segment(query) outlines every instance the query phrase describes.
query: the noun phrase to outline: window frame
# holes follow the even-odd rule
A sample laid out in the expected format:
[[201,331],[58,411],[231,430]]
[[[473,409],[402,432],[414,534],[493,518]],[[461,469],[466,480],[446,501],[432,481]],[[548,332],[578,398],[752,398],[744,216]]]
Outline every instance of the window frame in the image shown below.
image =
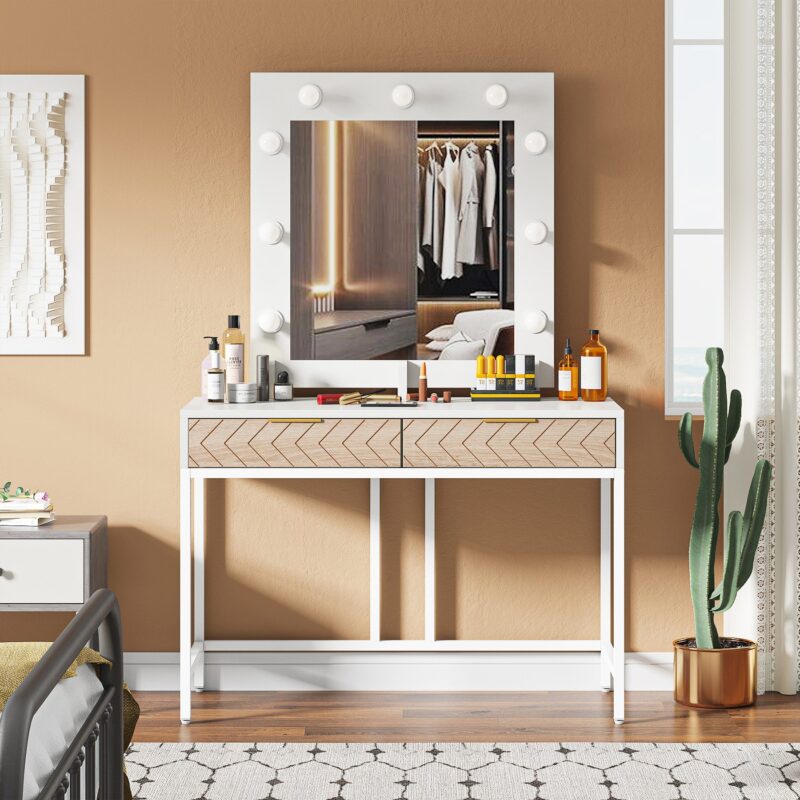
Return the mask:
[[[665,331],[664,393],[665,417],[677,417],[688,411],[698,416],[704,415],[702,403],[677,402],[674,397],[674,371],[675,367],[673,314],[674,308],[674,236],[679,235],[721,235],[723,240],[723,346],[726,350],[730,340],[729,325],[730,256],[729,252],[730,210],[730,104],[729,100],[730,68],[730,23],[729,0],[723,0],[723,25],[722,38],[674,38],[674,0],[665,0],[665,227],[664,236],[665,292],[664,321]],[[675,228],[673,219],[674,185],[673,156],[674,132],[673,96],[674,92],[674,53],[677,46],[722,46],[723,53],[723,228]]]

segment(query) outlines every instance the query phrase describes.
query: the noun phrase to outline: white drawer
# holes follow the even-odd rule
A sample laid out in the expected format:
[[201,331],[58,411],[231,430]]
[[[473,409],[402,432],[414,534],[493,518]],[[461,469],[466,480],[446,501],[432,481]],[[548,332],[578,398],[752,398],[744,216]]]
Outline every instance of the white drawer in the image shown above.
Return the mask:
[[0,568],[4,571],[0,577],[0,604],[80,604],[84,602],[84,540],[79,538],[61,539],[4,539],[0,540]]

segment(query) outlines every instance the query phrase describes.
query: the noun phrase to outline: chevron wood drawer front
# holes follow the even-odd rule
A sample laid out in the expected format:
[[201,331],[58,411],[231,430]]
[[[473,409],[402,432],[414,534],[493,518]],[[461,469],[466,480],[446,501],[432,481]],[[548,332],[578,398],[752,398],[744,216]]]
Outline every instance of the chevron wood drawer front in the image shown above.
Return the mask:
[[243,419],[203,419],[189,419],[188,446],[188,463],[191,468],[240,467],[309,468],[370,467],[401,467],[400,442],[402,421],[383,419],[323,419],[319,420]]
[[405,420],[403,427],[403,466],[408,467],[545,467],[615,467],[615,419],[540,419],[536,420],[502,421],[474,419]]

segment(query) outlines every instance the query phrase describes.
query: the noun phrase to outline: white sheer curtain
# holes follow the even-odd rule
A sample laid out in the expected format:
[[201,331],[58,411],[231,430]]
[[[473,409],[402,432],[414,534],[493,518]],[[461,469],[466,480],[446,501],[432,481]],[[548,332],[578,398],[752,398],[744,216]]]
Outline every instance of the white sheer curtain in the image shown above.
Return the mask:
[[800,685],[800,624],[797,617],[800,580],[800,420],[797,413],[800,390],[800,283],[798,279],[798,186],[800,182],[798,151],[798,38],[800,34],[799,0],[729,0],[730,48],[729,122],[730,128],[730,294],[728,328],[728,383],[741,389],[745,399],[742,430],[725,477],[725,509],[743,508],[755,458],[767,458],[776,467],[771,499],[753,578],[724,620],[727,634],[749,636],[759,642],[759,691],[797,692]]

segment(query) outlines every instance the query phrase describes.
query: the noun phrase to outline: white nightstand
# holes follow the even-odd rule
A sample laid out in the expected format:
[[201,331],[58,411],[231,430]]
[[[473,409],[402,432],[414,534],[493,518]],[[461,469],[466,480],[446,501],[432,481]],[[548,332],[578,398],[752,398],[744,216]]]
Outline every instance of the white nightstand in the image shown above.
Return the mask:
[[59,516],[53,523],[40,527],[0,527],[0,611],[78,611],[94,591],[107,585],[107,518],[103,516]]

